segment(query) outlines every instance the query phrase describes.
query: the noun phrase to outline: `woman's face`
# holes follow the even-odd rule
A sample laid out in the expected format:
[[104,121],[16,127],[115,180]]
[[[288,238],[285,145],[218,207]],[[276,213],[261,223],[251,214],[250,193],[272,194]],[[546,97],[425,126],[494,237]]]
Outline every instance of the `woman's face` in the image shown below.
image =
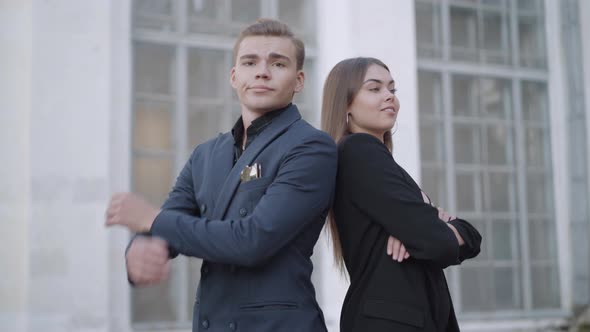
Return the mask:
[[368,133],[382,140],[385,133],[392,128],[396,120],[400,107],[399,101],[395,95],[395,84],[389,71],[379,65],[373,64],[368,68],[361,87],[347,111],[348,115],[349,130],[353,133]]

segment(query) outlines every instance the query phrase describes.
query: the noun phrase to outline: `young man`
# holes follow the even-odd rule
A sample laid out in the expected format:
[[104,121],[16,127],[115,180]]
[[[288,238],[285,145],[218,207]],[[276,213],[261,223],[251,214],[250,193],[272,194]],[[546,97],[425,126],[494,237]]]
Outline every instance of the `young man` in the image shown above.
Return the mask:
[[172,251],[171,256],[178,254],[202,258],[201,278],[194,308],[193,331],[326,331],[323,315],[315,299],[315,292],[311,281],[312,265],[310,257],[323,225],[333,194],[337,164],[336,146],[330,137],[302,120],[296,106],[291,103],[293,96],[304,86],[304,46],[283,23],[270,20],[261,20],[242,31],[234,47],[235,65],[231,70],[230,81],[241,102],[241,117],[230,132],[197,146],[178,178],[173,189],[160,211],[133,194],[127,193],[114,195],[107,210],[107,225],[123,225],[136,232],[149,232],[154,238],[136,237],[130,245],[126,257],[129,280],[138,285],[154,283],[166,279],[168,268],[168,247]]

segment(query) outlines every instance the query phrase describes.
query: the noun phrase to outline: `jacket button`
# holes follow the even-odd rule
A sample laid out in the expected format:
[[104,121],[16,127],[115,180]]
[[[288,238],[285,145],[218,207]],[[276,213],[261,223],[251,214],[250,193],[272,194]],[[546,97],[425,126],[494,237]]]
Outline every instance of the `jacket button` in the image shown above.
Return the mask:
[[231,322],[229,325],[229,327],[231,331],[235,331],[237,327],[236,324],[237,323]]
[[246,216],[247,213],[247,209],[245,208],[241,208],[239,211],[240,216],[242,217]]
[[202,321],[201,325],[204,329],[208,329],[209,325],[209,321],[206,319]]
[[206,204],[202,204],[200,208],[201,212],[200,210],[201,214],[202,214],[206,213],[207,209],[207,205]]

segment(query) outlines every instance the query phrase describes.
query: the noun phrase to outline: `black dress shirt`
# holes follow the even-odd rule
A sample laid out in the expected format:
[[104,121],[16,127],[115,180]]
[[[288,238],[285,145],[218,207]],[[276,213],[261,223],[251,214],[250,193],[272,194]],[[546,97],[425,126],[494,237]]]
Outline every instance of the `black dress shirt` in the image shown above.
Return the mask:
[[232,129],[232,135],[235,141],[234,148],[234,156],[233,163],[235,164],[242,154],[260,133],[277,117],[290,107],[291,103],[285,107],[269,112],[259,117],[253,121],[246,131],[246,142],[243,149],[244,125],[241,117],[238,119]]

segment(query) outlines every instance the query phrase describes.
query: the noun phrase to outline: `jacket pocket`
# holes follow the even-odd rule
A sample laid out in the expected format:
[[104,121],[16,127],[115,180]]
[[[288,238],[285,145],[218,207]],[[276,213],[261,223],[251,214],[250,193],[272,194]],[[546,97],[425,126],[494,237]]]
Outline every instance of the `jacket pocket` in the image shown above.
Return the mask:
[[259,188],[266,188],[274,179],[275,178],[267,177],[262,177],[264,178],[255,179],[245,182],[241,182],[237,190],[238,192],[242,192],[251,190]]
[[420,328],[424,328],[424,315],[423,311],[415,307],[385,300],[375,299],[367,299],[364,304],[363,309],[363,314],[368,317],[390,320],[414,326]]
[[281,310],[291,310],[298,309],[298,305],[294,302],[284,301],[267,301],[263,302],[247,303],[240,305],[240,310],[247,311],[260,311]]

